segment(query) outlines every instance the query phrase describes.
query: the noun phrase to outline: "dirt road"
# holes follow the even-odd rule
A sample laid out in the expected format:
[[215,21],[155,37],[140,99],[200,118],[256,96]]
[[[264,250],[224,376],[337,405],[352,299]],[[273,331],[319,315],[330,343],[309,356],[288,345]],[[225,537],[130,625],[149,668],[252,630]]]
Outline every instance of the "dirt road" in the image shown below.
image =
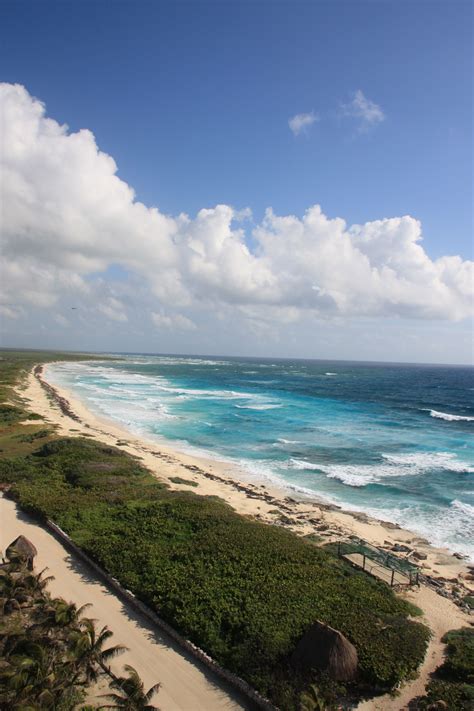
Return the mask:
[[163,685],[153,701],[164,711],[234,711],[251,708],[219,680],[180,650],[169,638],[154,629],[152,625],[137,612],[109,591],[88,567],[72,555],[47,531],[21,512],[12,501],[0,496],[0,548],[2,553],[9,543],[21,534],[30,539],[38,549],[38,555],[34,562],[36,571],[48,566],[48,574],[56,576],[49,586],[51,594],[80,605],[92,603],[86,614],[96,619],[99,626],[107,625],[115,634],[110,643],[126,645],[129,650],[111,662],[112,671],[121,675],[123,664],[130,664],[135,667],[147,688],[158,681]]

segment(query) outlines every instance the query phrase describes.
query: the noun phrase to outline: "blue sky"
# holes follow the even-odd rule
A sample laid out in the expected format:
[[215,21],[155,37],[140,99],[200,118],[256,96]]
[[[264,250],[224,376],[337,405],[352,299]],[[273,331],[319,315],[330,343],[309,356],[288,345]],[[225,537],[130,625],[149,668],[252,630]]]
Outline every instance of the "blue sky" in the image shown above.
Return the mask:
[[[268,205],[283,214],[300,213],[317,200],[330,216],[342,215],[351,223],[407,213],[421,219],[431,256],[452,252],[468,257],[472,249],[472,191],[470,139],[472,128],[472,6],[470,2],[413,1],[285,2],[100,2],[2,2],[2,79],[23,83],[31,93],[46,103],[50,115],[74,128],[91,127],[101,148],[115,157],[121,176],[136,189],[139,198],[169,213],[190,212],[222,202],[241,207],[250,206],[258,219]],[[358,89],[383,108],[386,120],[365,135],[357,134],[353,122],[338,115],[341,106]],[[315,111],[322,117],[310,132],[295,139],[286,123],[293,114]]]
[[[62,2],[3,0],[0,7],[2,82],[19,83],[46,105],[46,114],[73,132],[86,128],[93,132],[98,147],[116,160],[119,177],[133,187],[139,200],[170,216],[185,212],[194,218],[199,210],[221,204],[252,209],[253,217],[247,224],[246,244],[256,250],[252,227],[260,224],[268,206],[278,215],[302,215],[311,205],[320,204],[327,218],[343,217],[349,225],[408,215],[422,222],[424,251],[434,260],[445,255],[458,255],[464,260],[472,258],[472,4],[466,1],[367,0],[233,2],[71,1]],[[132,268],[113,256],[108,265],[83,277],[90,281],[97,274],[106,281],[127,280]],[[380,119],[371,123],[355,116],[353,101],[358,90],[368,105],[378,108]],[[290,130],[289,120],[297,114],[313,114],[317,119],[297,136]]]

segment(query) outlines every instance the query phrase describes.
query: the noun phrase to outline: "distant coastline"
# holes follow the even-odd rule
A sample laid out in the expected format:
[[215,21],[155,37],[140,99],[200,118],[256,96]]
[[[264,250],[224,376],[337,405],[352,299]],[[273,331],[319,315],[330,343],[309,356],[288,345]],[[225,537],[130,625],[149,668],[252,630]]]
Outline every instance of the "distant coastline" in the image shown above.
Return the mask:
[[377,365],[334,361],[250,359],[230,358],[226,360],[188,356],[133,356],[110,362],[53,365],[48,372],[51,383],[66,391],[70,399],[79,400],[96,418],[156,445],[222,466],[232,478],[277,489],[281,496],[318,502],[414,531],[415,537],[428,539],[433,546],[474,557],[469,531],[474,524],[474,503],[469,488],[474,470],[472,464],[474,411],[466,394],[473,377],[467,369]]
[[55,426],[59,435],[93,437],[108,444],[121,447],[125,451],[139,458],[146,467],[160,479],[164,480],[172,489],[192,491],[202,495],[218,496],[227,502],[238,512],[272,524],[280,525],[300,535],[316,534],[327,542],[358,537],[387,550],[401,548],[401,554],[409,557],[420,566],[420,570],[428,576],[440,581],[449,595],[453,586],[460,585],[469,593],[474,592],[474,582],[468,563],[446,549],[436,548],[414,533],[395,524],[374,519],[365,514],[350,511],[306,497],[300,497],[274,485],[254,484],[239,478],[239,472],[227,463],[198,457],[176,451],[170,443],[166,445],[139,437],[115,423],[96,416],[68,391],[48,382],[44,367],[40,365],[29,376],[26,389],[22,391],[22,397],[33,403],[36,411]]

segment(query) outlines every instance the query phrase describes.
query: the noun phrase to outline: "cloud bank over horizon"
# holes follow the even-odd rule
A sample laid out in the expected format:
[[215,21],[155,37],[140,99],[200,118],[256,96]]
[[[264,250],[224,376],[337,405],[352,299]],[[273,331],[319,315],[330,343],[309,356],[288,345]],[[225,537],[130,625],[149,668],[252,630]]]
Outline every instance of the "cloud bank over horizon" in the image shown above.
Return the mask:
[[[409,215],[387,218],[350,226],[342,219],[326,217],[319,205],[310,206],[302,217],[292,215],[280,216],[269,208],[260,224],[253,224],[249,212],[224,205],[201,209],[193,219],[185,214],[171,217],[136,200],[133,189],[118,176],[114,159],[99,150],[92,132],[86,129],[73,133],[46,115],[45,106],[20,85],[0,84],[3,143],[1,163],[3,202],[2,229],[3,261],[0,306],[3,317],[21,319],[31,307],[53,311],[63,300],[99,310],[104,318],[123,324],[134,320],[130,308],[147,314],[151,329],[181,329],[192,335],[196,308],[217,318],[234,313],[251,327],[296,322],[310,313],[318,318],[402,318],[438,320],[461,320],[473,314],[472,293],[474,263],[453,255],[431,259],[422,246],[421,223]],[[109,276],[119,270],[135,281],[132,295],[120,281]],[[382,120],[375,105],[358,105],[354,109],[370,113],[372,123]],[[64,315],[56,322],[66,327]]]

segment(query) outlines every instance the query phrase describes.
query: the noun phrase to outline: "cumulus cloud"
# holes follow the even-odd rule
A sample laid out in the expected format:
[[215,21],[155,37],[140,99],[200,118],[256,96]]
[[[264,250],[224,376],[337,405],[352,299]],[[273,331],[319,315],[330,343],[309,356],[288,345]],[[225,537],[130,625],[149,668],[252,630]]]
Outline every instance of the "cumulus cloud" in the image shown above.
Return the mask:
[[313,112],[297,114],[289,119],[288,124],[290,129],[295,136],[307,131],[312,124],[319,120],[317,115]]
[[124,310],[124,306],[119,300],[111,296],[106,298],[104,302],[98,304],[98,310],[103,314],[109,319],[119,322],[127,322],[128,318]]
[[[46,115],[44,106],[19,85],[1,84],[0,105],[3,118],[1,170],[3,198],[2,233],[3,257],[0,304],[16,315],[31,307],[49,309],[62,302],[92,306],[105,317],[124,324],[131,318],[130,298],[104,288],[107,267],[115,264],[133,276],[138,285],[133,308],[150,313],[157,328],[194,330],[192,315],[197,308],[217,314],[221,308],[264,320],[273,316],[276,322],[289,323],[308,312],[317,317],[361,316],[397,316],[433,319],[460,319],[472,313],[473,263],[451,255],[432,260],[423,248],[421,224],[411,216],[394,217],[350,226],[341,218],[328,218],[317,204],[309,208],[303,216],[279,216],[269,209],[261,223],[253,228],[251,243],[243,222],[250,214],[225,205],[201,209],[194,218],[184,215],[170,217],[137,201],[132,188],[117,176],[115,160],[98,149],[93,134],[86,129],[73,133]],[[362,106],[373,126],[384,113],[361,94],[357,100],[362,120]]]
[[366,131],[385,120],[385,114],[381,107],[366,97],[359,88],[354,94],[350,103],[342,105],[343,114],[356,119],[360,131]]

